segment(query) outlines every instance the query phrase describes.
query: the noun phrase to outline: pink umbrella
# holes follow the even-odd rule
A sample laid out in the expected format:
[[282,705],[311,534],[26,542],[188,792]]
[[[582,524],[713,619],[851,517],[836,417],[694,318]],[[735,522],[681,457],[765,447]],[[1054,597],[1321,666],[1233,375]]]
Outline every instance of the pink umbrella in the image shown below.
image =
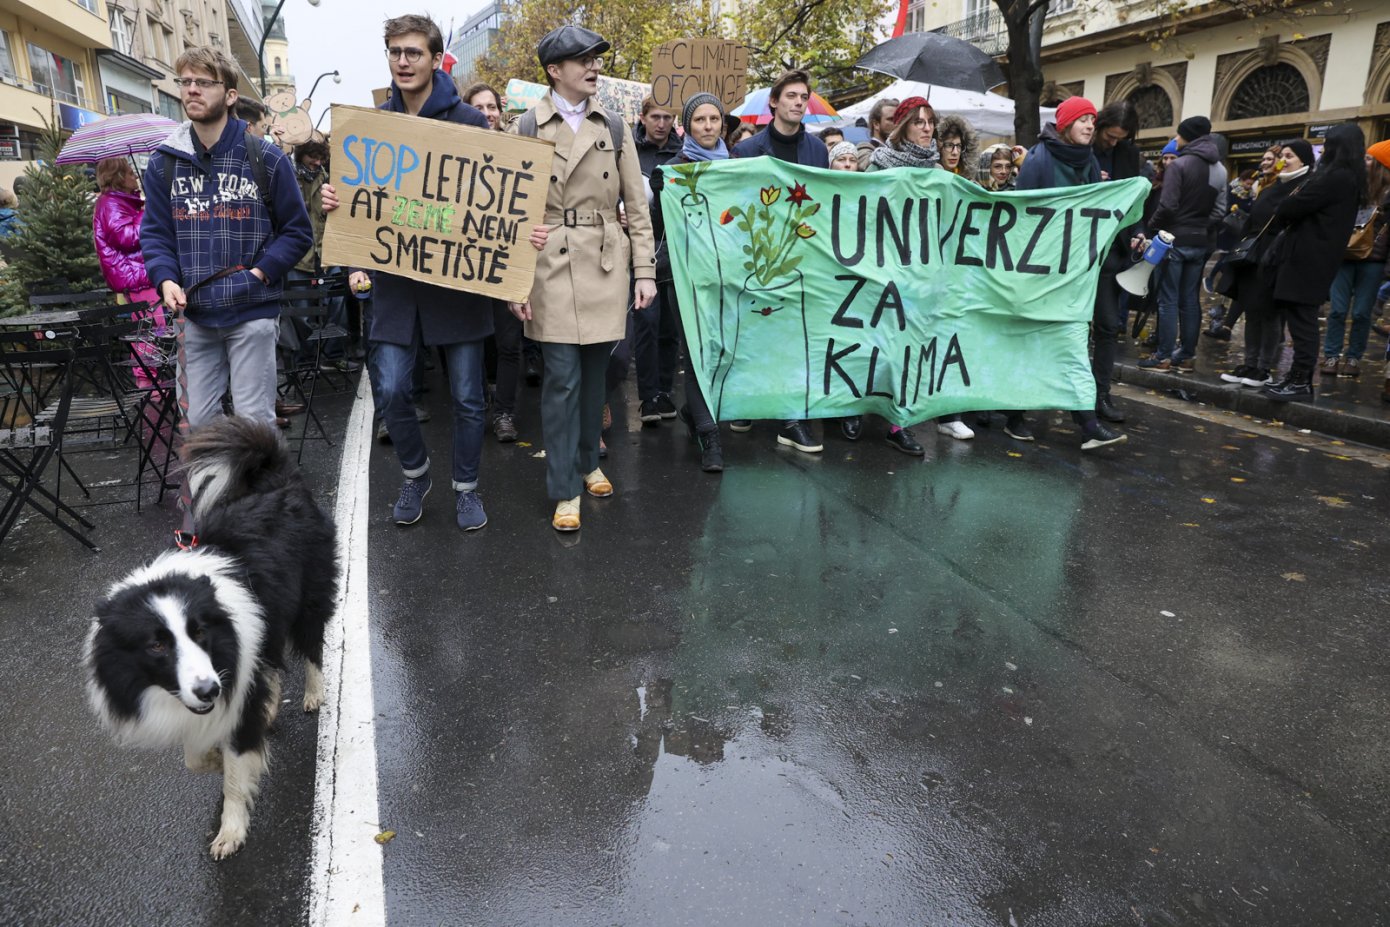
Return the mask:
[[161,115],[138,113],[107,118],[81,127],[75,131],[65,144],[55,160],[59,164],[94,163],[111,157],[126,157],[155,151],[178,126],[177,122]]

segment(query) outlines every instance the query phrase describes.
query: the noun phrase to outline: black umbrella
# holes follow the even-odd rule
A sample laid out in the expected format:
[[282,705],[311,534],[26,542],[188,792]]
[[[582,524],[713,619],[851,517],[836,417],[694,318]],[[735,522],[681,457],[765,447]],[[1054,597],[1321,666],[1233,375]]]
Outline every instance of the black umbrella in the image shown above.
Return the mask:
[[1006,76],[996,61],[987,54],[964,40],[933,32],[907,34],[885,41],[869,51],[856,62],[855,67],[890,75],[902,79],[983,93],[1006,82]]

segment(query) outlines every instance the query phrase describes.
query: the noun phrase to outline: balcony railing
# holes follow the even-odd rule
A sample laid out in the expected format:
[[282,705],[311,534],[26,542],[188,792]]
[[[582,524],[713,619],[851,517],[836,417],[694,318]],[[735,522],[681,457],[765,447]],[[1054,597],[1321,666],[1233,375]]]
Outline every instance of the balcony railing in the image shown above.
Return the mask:
[[[971,43],[994,58],[1006,54],[1008,43],[1007,28],[998,9],[992,6],[964,19],[933,30],[939,33],[962,39]],[[1053,17],[1072,12],[1076,7],[1076,0],[1050,0],[1048,27]]]
[[1006,53],[1008,43],[1007,32],[1002,16],[997,9],[992,7],[967,18],[938,28],[933,31],[967,41],[992,57]]

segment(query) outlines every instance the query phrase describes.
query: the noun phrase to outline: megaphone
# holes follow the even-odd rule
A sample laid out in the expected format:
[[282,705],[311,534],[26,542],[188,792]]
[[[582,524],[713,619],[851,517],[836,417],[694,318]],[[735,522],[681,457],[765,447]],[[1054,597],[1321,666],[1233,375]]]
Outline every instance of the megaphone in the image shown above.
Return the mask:
[[1147,295],[1149,288],[1149,280],[1154,270],[1166,257],[1172,246],[1173,236],[1165,231],[1160,231],[1156,237],[1150,241],[1143,254],[1143,258],[1131,267],[1116,276],[1117,283],[1126,291],[1136,296],[1142,297]]

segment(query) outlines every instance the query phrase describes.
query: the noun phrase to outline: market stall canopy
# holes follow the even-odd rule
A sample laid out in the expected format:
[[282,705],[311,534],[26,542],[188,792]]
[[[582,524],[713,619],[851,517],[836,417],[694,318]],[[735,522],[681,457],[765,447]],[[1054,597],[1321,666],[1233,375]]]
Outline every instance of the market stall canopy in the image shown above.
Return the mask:
[[[840,110],[841,119],[851,124],[858,118],[867,118],[875,103],[880,99],[889,98],[901,101],[912,96],[926,97],[938,116],[957,115],[965,118],[985,138],[1013,138],[1015,107],[1011,99],[997,94],[968,91],[900,79],[873,96]],[[1041,108],[1040,113],[1044,124],[1054,119],[1055,109]]]

